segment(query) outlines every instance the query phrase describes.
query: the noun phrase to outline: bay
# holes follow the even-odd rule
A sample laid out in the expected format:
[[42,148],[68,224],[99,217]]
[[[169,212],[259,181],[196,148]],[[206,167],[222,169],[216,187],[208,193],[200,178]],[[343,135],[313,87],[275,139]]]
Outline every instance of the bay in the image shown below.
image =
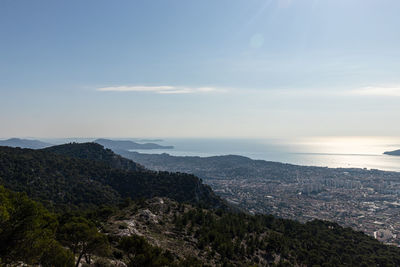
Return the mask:
[[172,145],[175,149],[157,150],[134,150],[141,153],[153,153],[157,154],[166,153],[175,156],[198,156],[205,157],[223,155],[240,155],[255,159],[309,166],[335,167],[350,168],[358,168],[377,169],[391,171],[400,171],[400,157],[385,155],[382,152],[400,149],[400,137],[353,137],[312,137],[285,139],[240,139],[218,138],[166,138],[161,142],[156,142],[163,145]]

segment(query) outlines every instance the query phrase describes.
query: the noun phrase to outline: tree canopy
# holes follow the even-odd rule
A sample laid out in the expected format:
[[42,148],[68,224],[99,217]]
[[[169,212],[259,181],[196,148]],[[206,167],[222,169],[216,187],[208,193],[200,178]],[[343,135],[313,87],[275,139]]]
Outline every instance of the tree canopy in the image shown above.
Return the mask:
[[65,249],[57,242],[55,238],[58,222],[55,216],[47,211],[41,204],[29,199],[25,193],[14,193],[0,186],[0,254],[1,262],[6,264],[13,263],[20,261],[30,264],[41,264],[44,266],[72,266],[73,260],[72,253]]

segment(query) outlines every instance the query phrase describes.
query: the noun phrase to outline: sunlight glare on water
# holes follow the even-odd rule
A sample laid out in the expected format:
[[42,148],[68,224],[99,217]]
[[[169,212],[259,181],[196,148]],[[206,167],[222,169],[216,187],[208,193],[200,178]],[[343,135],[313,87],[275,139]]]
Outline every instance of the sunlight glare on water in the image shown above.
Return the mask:
[[392,171],[400,171],[400,157],[385,155],[382,152],[400,149],[400,137],[306,137],[308,138],[286,139],[176,139],[167,139],[160,143],[166,145],[172,145],[176,148],[165,150],[142,150],[137,152],[146,153],[167,153],[176,156],[202,156],[202,157],[232,154],[246,156],[253,159],[258,159],[286,163],[311,166],[355,168],[359,168],[378,169]]

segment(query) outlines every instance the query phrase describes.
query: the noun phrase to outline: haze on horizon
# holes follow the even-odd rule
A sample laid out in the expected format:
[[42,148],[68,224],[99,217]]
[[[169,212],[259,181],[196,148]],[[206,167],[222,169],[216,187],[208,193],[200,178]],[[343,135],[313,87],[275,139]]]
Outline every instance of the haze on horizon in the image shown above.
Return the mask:
[[350,136],[399,136],[400,130],[400,30],[400,2],[395,0],[323,0],[180,1],[176,0],[160,1],[50,1],[6,0],[0,3],[0,138],[13,137],[244,137]]

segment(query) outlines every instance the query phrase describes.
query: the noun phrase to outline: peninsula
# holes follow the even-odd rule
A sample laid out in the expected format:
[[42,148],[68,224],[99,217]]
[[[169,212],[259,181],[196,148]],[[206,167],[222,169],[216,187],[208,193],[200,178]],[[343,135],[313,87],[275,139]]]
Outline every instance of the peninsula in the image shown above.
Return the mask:
[[152,143],[146,143],[142,144],[138,143],[128,140],[118,140],[102,139],[98,139],[94,141],[94,142],[104,146],[104,147],[115,150],[125,150],[125,151],[137,149],[149,150],[152,149],[172,149],[175,147],[171,146],[163,146],[158,144]]
[[399,150],[389,151],[384,152],[384,154],[389,155],[396,156],[400,156],[400,148]]

